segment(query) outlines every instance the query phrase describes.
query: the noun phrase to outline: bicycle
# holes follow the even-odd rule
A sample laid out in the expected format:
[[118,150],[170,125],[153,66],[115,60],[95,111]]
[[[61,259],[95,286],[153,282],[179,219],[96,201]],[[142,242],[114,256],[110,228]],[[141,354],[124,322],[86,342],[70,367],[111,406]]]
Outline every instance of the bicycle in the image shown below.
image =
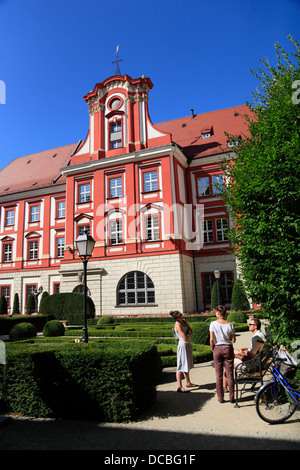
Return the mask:
[[284,348],[286,358],[280,357],[280,350],[276,352],[276,347],[273,347],[273,354],[272,379],[260,387],[255,398],[256,411],[261,419],[271,424],[277,424],[282,423],[291,417],[300,405],[300,392],[299,385],[292,381],[296,373],[298,367],[296,361],[289,355]]

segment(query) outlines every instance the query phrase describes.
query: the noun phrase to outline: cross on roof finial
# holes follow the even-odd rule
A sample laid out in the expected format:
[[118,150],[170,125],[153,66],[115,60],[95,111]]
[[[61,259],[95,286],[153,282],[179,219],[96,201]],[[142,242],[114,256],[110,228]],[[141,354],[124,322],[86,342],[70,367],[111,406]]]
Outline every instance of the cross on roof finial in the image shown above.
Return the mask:
[[116,51],[116,60],[111,63],[116,63],[116,68],[115,75],[121,75],[121,74],[118,63],[122,61],[123,61],[123,59],[119,59],[118,53],[119,47],[119,46],[118,44]]

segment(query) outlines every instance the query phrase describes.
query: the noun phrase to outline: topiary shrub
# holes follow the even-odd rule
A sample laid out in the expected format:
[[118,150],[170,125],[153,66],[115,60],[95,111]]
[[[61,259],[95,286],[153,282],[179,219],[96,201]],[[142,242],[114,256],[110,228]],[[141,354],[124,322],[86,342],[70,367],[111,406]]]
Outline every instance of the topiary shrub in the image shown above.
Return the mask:
[[18,339],[30,338],[38,336],[37,335],[37,331],[34,325],[30,323],[25,322],[21,322],[12,327],[9,333],[9,339],[13,340]]
[[[83,310],[83,293],[57,293],[44,298],[40,306],[40,312],[47,315],[52,314],[57,320],[68,320],[69,315],[73,315],[82,314]],[[88,295],[87,300],[87,318],[95,318],[95,306],[93,301]]]
[[219,290],[218,287],[218,283],[216,282],[213,283],[211,294],[211,309],[215,308],[219,305],[224,305],[224,302],[222,290],[220,287],[220,282],[219,285]]
[[43,291],[40,302],[39,311],[40,312],[44,311],[42,309],[42,305],[44,301],[49,295],[50,294],[46,291]]
[[97,326],[105,325],[114,323],[114,318],[111,316],[102,316],[104,317],[100,317],[97,322]]
[[48,322],[47,322],[43,329],[43,335],[47,337],[51,337],[64,336],[65,334],[65,328],[63,324],[60,321],[56,320],[52,320]]
[[12,315],[18,315],[20,314],[19,297],[18,293],[15,293],[14,297],[13,306]]
[[247,317],[245,313],[241,312],[232,312],[228,314],[227,321],[231,322],[240,323],[247,323]]
[[7,303],[6,299],[4,295],[1,295],[0,300],[0,315],[7,315],[8,311],[7,307]]
[[208,345],[210,336],[209,329],[209,323],[199,323],[191,325],[193,326],[192,327],[193,333],[191,337],[191,341],[196,344]]
[[231,310],[246,310],[246,311],[250,309],[250,307],[246,294],[243,283],[239,278],[234,284],[232,293],[231,304]]
[[26,306],[26,314],[29,315],[35,312],[36,308],[36,303],[35,298],[33,294],[30,294],[27,299]]

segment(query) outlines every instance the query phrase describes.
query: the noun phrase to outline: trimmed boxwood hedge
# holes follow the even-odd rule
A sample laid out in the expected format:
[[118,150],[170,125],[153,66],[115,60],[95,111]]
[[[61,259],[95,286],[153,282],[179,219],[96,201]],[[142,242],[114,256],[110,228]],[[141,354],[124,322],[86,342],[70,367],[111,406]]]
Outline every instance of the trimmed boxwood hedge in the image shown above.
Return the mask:
[[42,418],[61,418],[118,422],[128,422],[154,402],[156,395],[156,388],[161,370],[161,361],[155,346],[140,342],[135,345],[131,345],[127,342],[121,342],[117,345],[99,344],[92,343],[66,344],[59,343],[52,345],[31,344],[7,344],[6,368],[0,368],[0,392],[8,409],[15,413]]
[[10,340],[14,340],[28,338],[32,338],[36,336],[37,336],[37,331],[34,325],[30,323],[26,322],[20,322],[13,326],[9,333],[9,338]]
[[63,324],[60,321],[56,320],[52,320],[48,322],[47,322],[43,330],[43,335],[46,337],[51,337],[64,336],[65,334],[65,328]]
[[[58,320],[68,320],[70,315],[79,315],[82,320],[83,306],[83,293],[58,293],[56,294],[50,295],[43,300],[40,307],[40,312],[44,314],[49,314],[53,315]],[[87,318],[95,318],[95,306],[92,299],[89,297],[87,297]]]
[[39,315],[22,315],[7,317],[9,316],[0,316],[0,335],[8,335],[13,326],[21,322],[27,322],[33,324],[38,332],[42,332],[44,327],[47,322],[54,318],[53,316],[49,315],[42,315],[38,314]]

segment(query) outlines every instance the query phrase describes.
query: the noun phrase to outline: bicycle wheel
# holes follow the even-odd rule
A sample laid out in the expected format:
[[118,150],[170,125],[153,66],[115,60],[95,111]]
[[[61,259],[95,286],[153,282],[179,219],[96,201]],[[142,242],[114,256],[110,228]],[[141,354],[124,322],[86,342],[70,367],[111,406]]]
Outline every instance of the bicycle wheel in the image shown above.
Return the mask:
[[279,382],[271,380],[264,385],[258,392],[256,396],[256,411],[261,419],[271,424],[277,424],[282,423],[292,416],[296,410],[297,406],[281,384]]

